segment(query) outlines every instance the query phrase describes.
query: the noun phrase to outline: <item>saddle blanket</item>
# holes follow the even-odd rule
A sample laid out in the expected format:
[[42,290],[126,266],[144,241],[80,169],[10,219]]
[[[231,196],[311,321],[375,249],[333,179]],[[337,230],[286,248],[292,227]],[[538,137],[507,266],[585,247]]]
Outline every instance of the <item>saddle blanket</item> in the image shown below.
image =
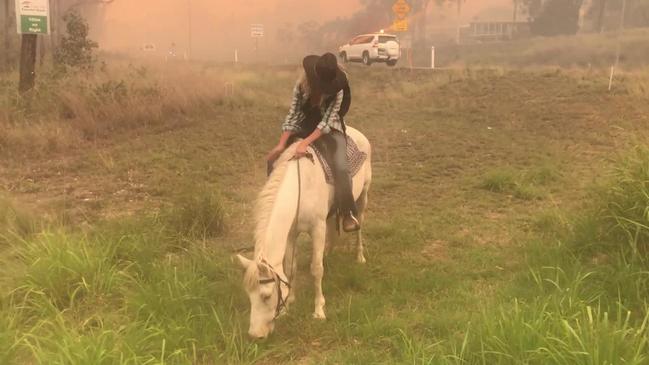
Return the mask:
[[[354,140],[347,136],[347,152],[346,150],[349,173],[352,179],[360,170],[367,157],[365,152],[360,151]],[[334,185],[333,171],[330,163],[326,149],[323,144],[315,143],[313,149],[323,168],[327,184]]]

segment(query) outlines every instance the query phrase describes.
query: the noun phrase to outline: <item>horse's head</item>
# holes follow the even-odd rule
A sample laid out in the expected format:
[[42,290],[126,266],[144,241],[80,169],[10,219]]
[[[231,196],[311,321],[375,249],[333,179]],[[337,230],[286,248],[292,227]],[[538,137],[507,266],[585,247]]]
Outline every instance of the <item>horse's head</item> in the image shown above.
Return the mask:
[[274,321],[286,307],[286,302],[290,288],[288,284],[270,265],[263,261],[256,261],[250,260],[238,254],[237,257],[245,271],[244,278],[244,287],[249,297],[251,305],[249,334],[252,338],[259,339],[265,338],[274,330]]

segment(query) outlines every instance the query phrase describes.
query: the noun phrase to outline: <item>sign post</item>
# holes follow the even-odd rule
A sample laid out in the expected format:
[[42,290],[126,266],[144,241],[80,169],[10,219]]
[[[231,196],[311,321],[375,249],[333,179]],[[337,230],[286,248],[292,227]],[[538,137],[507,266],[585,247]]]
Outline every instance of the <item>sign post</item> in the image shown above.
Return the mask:
[[397,32],[404,32],[408,31],[409,23],[407,17],[411,10],[410,5],[404,0],[397,0],[397,2],[393,5],[392,9],[395,15],[395,19],[393,24],[392,29]]
[[264,25],[262,24],[251,24],[251,36],[255,41],[255,52],[257,60],[258,62],[259,60],[259,39],[264,37]]
[[22,35],[20,66],[20,74],[19,91],[23,93],[33,89],[35,82],[35,69],[38,34],[50,34],[50,25],[49,0],[16,0],[16,16],[17,32]]
[[[395,18],[393,23],[391,29],[396,32],[407,32],[409,28],[409,22],[407,17],[411,11],[410,5],[404,0],[397,0],[392,8]],[[412,69],[412,46],[409,46],[406,51],[411,69]]]
[[50,34],[50,29],[49,0],[17,0],[16,3],[17,30],[19,34]]

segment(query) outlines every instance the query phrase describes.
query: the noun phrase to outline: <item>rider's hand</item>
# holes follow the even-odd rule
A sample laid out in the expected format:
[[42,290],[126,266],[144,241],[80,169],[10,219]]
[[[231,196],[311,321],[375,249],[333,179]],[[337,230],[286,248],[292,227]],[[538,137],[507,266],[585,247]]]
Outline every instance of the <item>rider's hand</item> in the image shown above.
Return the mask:
[[297,158],[301,158],[307,155],[307,149],[309,145],[309,144],[304,142],[299,143],[296,149],[295,157]]
[[267,156],[267,161],[275,161],[282,153],[285,149],[285,146],[280,144],[273,148]]

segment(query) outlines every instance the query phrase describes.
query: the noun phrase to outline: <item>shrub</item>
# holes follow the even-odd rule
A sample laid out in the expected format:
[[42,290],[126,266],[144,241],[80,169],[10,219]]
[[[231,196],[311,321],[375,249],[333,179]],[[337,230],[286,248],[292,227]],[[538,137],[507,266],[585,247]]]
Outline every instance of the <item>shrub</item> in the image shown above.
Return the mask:
[[608,229],[608,233],[613,240],[628,239],[634,248],[642,245],[646,249],[649,242],[649,146],[638,146],[629,154],[618,162],[612,173],[611,182],[601,194],[602,206],[598,217],[603,220]]
[[93,67],[95,62],[93,54],[93,49],[98,48],[98,44],[88,38],[89,30],[89,25],[79,13],[73,11],[68,13],[63,17],[66,24],[67,35],[62,38],[60,47],[56,49],[55,58],[55,62],[59,65],[79,68],[84,69],[89,69]]
[[23,238],[35,232],[37,224],[34,219],[24,212],[16,208],[7,200],[0,197],[0,243],[8,239],[13,236],[15,236]]
[[206,188],[195,190],[189,190],[181,194],[176,200],[173,206],[167,214],[167,219],[171,228],[175,230],[182,235],[192,238],[200,238],[217,237],[224,233],[226,228],[225,221],[225,211],[222,197],[216,191]]

